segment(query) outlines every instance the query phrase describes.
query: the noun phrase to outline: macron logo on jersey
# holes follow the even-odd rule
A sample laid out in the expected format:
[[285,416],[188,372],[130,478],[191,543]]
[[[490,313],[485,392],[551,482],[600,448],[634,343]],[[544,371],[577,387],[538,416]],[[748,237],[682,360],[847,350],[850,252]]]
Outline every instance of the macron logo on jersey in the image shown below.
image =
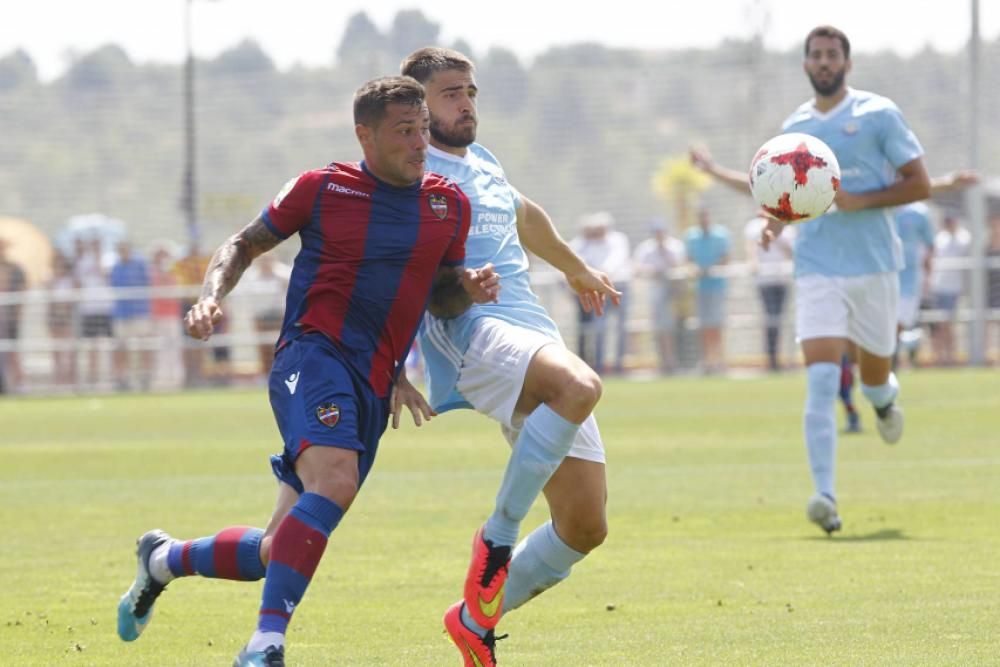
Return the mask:
[[372,197],[367,193],[350,188],[330,181],[326,186],[326,190],[341,194],[368,199]]
[[300,371],[292,374],[284,381],[291,395],[295,393],[300,374]]

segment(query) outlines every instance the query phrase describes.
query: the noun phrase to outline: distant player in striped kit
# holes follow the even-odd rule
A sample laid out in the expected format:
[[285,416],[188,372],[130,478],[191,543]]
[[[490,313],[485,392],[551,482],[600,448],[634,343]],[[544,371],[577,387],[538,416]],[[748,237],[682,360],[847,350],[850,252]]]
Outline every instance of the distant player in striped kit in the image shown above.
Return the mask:
[[456,316],[473,303],[495,300],[499,282],[491,268],[462,269],[470,217],[469,201],[452,181],[423,171],[429,134],[429,118],[422,85],[408,77],[388,77],[368,82],[354,95],[355,132],[365,155],[361,163],[334,163],[292,179],[259,217],[217,249],[205,277],[201,298],[185,316],[189,335],[206,340],[222,314],[219,305],[254,259],[297,232],[302,244],[293,269],[268,392],[284,445],[283,454],[272,458],[272,468],[280,481],[278,505],[267,529],[231,526],[210,537],[181,542],[156,529],[138,539],[138,573],[118,607],[118,633],[125,642],[136,639],[150,620],[153,602],[171,579],[190,575],[241,580],[265,579],[257,629],[233,665],[284,665],[285,630],[322,556],[329,537],[352,502],[370,470],[390,413],[403,404],[419,412],[422,399],[407,382],[393,387],[434,286],[435,296],[429,307],[443,316]]

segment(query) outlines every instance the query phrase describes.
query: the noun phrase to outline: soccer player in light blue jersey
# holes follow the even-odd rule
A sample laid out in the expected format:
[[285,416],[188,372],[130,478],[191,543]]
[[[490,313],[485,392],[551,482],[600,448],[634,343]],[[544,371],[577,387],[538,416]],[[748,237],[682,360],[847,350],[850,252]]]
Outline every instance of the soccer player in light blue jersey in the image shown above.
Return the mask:
[[[586,265],[558,234],[546,212],[509,184],[498,160],[475,140],[478,121],[473,63],[461,53],[443,48],[424,48],[405,58],[401,71],[426,85],[431,116],[431,141],[426,169],[453,178],[472,203],[472,221],[466,246],[467,260],[493,264],[501,282],[499,301],[452,319],[425,318],[420,340],[425,359],[430,403],[436,411],[470,407],[497,420],[512,449],[492,513],[473,539],[473,557],[462,598],[444,616],[446,630],[461,652],[466,665],[495,666],[494,629],[501,616],[567,577],[572,566],[604,541],[607,529],[605,513],[606,492],[604,448],[592,412],[603,389],[596,373],[565,347],[556,326],[530,289],[526,248],[561,271],[585,308],[601,314],[606,297],[617,303],[620,296],[606,275]],[[553,518],[517,542],[520,524],[538,495],[544,491]]]
[[[897,233],[901,240],[904,258],[904,268],[899,272],[900,294],[898,312],[898,321],[900,345],[904,347],[904,336],[916,326],[925,277],[930,274],[934,244],[934,232],[929,208],[924,202],[914,202],[897,208],[894,219]],[[915,357],[916,349],[915,342],[905,345],[909,348],[911,365]]]
[[[821,138],[835,152],[842,171],[841,188],[830,211],[820,217],[800,225],[795,247],[797,331],[807,366],[808,386],[804,419],[805,441],[816,492],[807,505],[807,517],[829,534],[841,528],[834,485],[836,435],[835,405],[841,373],[840,360],[851,343],[856,347],[863,393],[875,408],[878,432],[887,444],[897,443],[903,433],[903,414],[896,402],[900,387],[890,367],[896,344],[899,291],[898,273],[903,267],[901,244],[893,223],[893,208],[929,197],[931,184],[922,160],[922,147],[895,104],[885,97],[848,87],[845,80],[852,67],[849,40],[843,32],[829,25],[814,28],[806,38],[804,68],[816,95],[797,109],[784,121],[782,132],[803,132]],[[714,164],[706,153],[696,151],[691,154],[696,164],[729,185],[748,190],[748,174]],[[783,223],[773,220],[763,229],[761,242],[765,247],[783,230]]]

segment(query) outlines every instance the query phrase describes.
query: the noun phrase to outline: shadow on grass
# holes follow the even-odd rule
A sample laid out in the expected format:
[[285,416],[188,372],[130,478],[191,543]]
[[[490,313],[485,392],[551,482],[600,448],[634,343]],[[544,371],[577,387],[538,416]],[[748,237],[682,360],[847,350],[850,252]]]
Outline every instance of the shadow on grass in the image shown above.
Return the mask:
[[898,529],[891,529],[887,528],[864,534],[858,534],[846,535],[836,534],[832,537],[822,536],[815,536],[808,538],[804,538],[811,541],[831,539],[838,542],[865,542],[878,541],[907,540],[911,539]]

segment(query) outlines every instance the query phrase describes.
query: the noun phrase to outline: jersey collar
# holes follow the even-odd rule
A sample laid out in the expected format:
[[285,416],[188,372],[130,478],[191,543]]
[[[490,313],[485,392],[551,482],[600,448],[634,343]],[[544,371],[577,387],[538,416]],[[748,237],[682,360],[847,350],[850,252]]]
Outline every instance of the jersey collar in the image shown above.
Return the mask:
[[434,157],[461,164],[471,164],[472,160],[472,151],[467,149],[466,154],[461,157],[442,150],[432,145],[428,145],[428,155],[434,156]]
[[811,115],[818,120],[827,120],[833,117],[849,105],[855,96],[855,91],[852,87],[847,87],[847,93],[844,98],[834,107],[825,113],[817,111],[815,104],[815,98],[813,98],[809,108]]

